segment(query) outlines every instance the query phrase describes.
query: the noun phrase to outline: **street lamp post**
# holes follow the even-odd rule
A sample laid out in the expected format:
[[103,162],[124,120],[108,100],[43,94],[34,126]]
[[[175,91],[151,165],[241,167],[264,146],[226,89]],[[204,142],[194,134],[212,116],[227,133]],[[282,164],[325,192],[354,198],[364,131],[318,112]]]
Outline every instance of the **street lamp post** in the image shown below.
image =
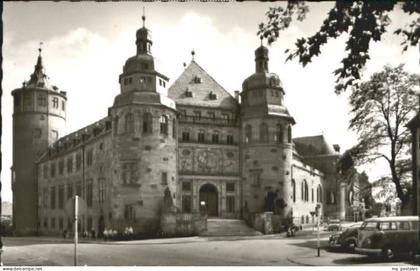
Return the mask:
[[77,252],[78,234],[78,197],[79,196],[75,195],[74,200],[74,238],[74,266],[77,266]]
[[320,257],[320,218],[321,216],[320,211],[321,205],[318,203],[315,210],[317,218],[317,257]]

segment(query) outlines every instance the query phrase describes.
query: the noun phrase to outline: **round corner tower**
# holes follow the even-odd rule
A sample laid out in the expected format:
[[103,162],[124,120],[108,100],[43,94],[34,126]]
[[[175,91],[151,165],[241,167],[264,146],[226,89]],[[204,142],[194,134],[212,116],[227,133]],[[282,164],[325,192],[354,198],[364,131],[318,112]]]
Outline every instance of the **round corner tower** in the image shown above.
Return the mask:
[[145,18],[143,15],[143,27],[136,32],[136,55],[127,59],[119,79],[121,92],[115,98],[114,103],[110,110],[110,117],[112,121],[112,140],[114,161],[113,166],[113,190],[116,195],[113,199],[112,226],[120,228],[131,226],[135,232],[152,233],[158,229],[160,217],[162,211],[164,195],[169,193],[175,206],[177,191],[177,158],[176,117],[175,102],[167,97],[167,91],[168,77],[156,71],[154,59],[151,52],[152,41],[150,32],[144,25]]
[[39,54],[35,69],[28,82],[24,82],[22,87],[12,91],[14,103],[13,124],[13,155],[12,178],[13,204],[13,221],[15,234],[20,235],[29,235],[37,233],[38,225],[37,207],[38,201],[37,162],[41,155],[47,151],[48,147],[64,134],[66,119],[66,92],[59,91],[57,87],[50,84],[42,63],[41,50],[39,48]]
[[241,97],[241,134],[242,164],[243,196],[242,206],[245,211],[251,213],[273,212],[280,215],[283,219],[291,217],[292,196],[291,191],[291,166],[293,157],[292,148],[292,126],[295,122],[289,114],[287,109],[283,103],[283,97],[285,93],[278,75],[268,71],[268,49],[262,45],[255,52],[256,71],[243,82]]

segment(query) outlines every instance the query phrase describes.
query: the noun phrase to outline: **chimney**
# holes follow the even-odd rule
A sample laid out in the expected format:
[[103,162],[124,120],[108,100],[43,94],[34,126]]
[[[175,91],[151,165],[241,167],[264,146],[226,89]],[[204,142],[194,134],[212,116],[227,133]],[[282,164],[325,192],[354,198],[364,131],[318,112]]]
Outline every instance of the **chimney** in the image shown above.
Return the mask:
[[338,154],[340,151],[340,146],[337,144],[333,144],[334,151],[335,150]]

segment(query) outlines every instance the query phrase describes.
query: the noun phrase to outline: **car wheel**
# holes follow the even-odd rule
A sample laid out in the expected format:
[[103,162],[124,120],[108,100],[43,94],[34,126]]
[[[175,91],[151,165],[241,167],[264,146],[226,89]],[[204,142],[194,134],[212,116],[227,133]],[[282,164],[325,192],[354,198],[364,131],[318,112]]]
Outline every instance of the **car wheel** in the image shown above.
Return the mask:
[[382,255],[385,259],[390,260],[394,258],[395,256],[394,251],[393,253],[392,249],[388,248],[384,248],[382,251]]
[[354,240],[350,240],[346,242],[345,245],[345,249],[351,252],[354,252],[356,245],[355,241]]

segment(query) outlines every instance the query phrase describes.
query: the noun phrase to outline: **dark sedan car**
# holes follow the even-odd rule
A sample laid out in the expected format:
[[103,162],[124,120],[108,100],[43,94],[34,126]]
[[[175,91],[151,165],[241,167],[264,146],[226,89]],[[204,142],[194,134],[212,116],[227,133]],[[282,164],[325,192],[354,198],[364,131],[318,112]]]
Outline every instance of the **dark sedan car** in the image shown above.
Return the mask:
[[358,229],[362,226],[362,222],[358,223],[355,223],[351,225],[345,229],[340,233],[337,233],[330,236],[329,241],[329,246],[332,248],[341,248],[347,250],[353,251],[357,245]]

